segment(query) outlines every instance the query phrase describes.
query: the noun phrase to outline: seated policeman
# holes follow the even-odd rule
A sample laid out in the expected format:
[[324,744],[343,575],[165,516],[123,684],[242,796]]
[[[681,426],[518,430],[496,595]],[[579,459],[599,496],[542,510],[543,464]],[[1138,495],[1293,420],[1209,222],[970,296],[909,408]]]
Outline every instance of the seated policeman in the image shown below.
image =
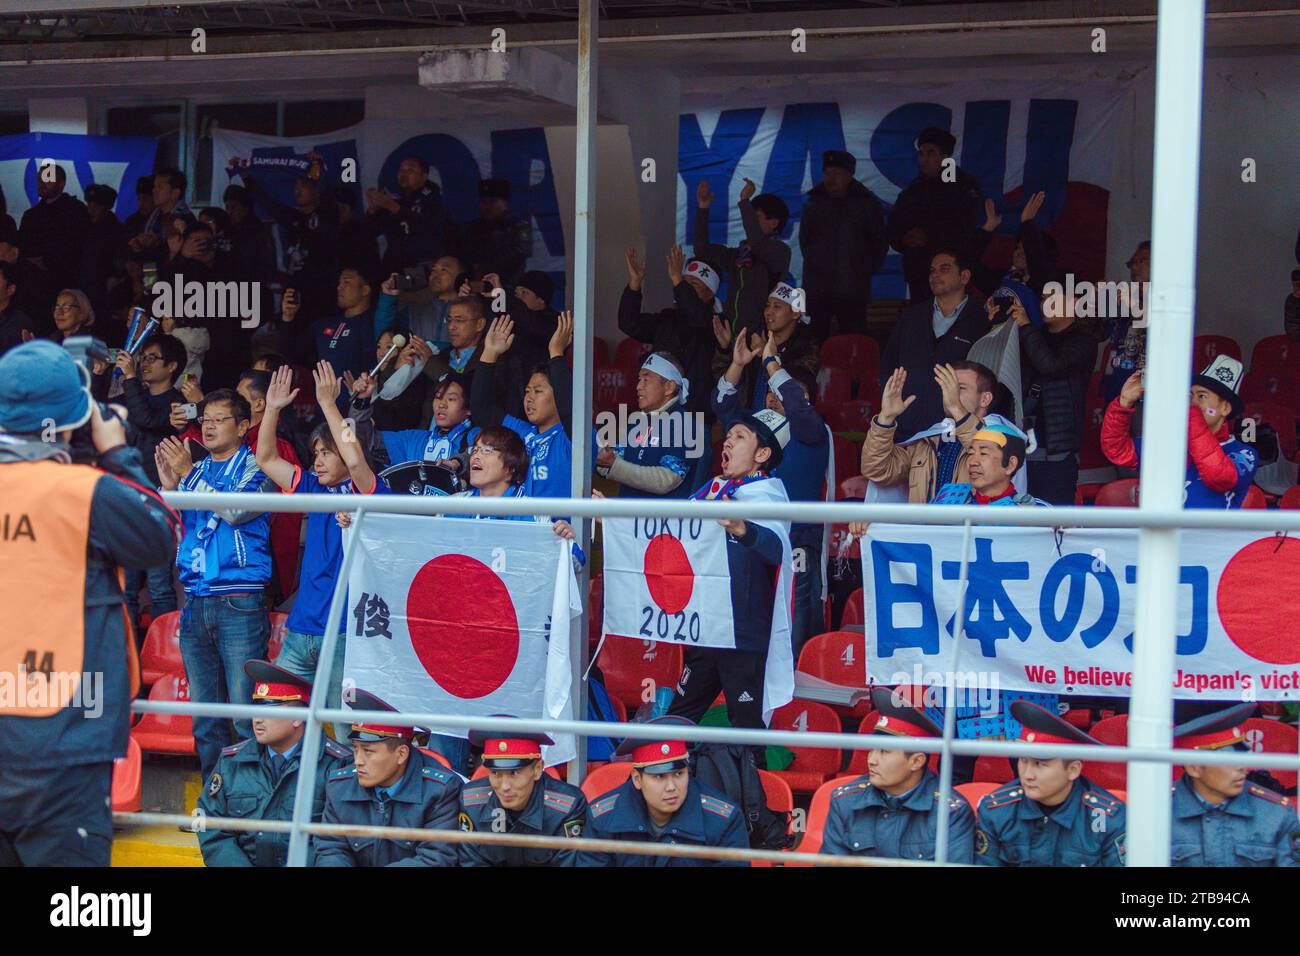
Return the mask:
[[[1265,788],[1247,782],[1248,769],[1244,766],[1186,765],[1184,775],[1174,784],[1171,829],[1171,864],[1175,866],[1300,867],[1300,827],[1293,802]],[[1258,705],[1245,703],[1183,723],[1172,730],[1176,748],[1210,751],[1229,749],[1248,753],[1243,725]]]
[[[994,866],[1124,866],[1126,856],[1124,803],[1108,791],[1089,782],[1082,774],[1083,764],[1077,759],[1022,757],[1018,760],[1019,779],[994,790],[979,802],[975,843],[976,863]],[[1028,743],[1100,745],[1100,742],[1037,705],[1018,700],[1011,705],[1012,716],[1022,725],[1020,739]]]
[[[415,728],[385,724],[353,723],[350,735],[355,766],[337,770],[328,776],[323,823],[354,824],[437,830],[456,830],[462,779],[415,746]],[[322,835],[315,838],[318,866],[364,867],[397,866],[457,866],[457,847],[449,842]],[[358,711],[397,711],[369,692],[357,690],[350,706]]]
[[[308,706],[312,683],[264,660],[249,660],[243,669],[253,683],[253,703],[267,705],[267,715],[252,719],[253,736],[223,749],[205,790],[198,800],[198,807],[207,817],[227,817],[287,821],[292,818],[305,721],[270,717],[276,706]],[[290,834],[200,829],[199,842],[206,866],[285,866]],[[350,764],[353,756],[347,748],[322,734],[313,790],[312,822],[320,822],[325,800],[325,781],[329,774]]]
[[[720,847],[748,848],[749,842],[741,811],[718,793],[690,778],[686,743],[682,740],[666,739],[648,740],[627,738],[616,751],[616,756],[632,755],[632,768],[630,780],[594,801],[590,807],[586,837],[597,839]],[[577,857],[577,866],[667,867],[672,866],[745,866],[744,862],[633,854],[580,851]],[[666,734],[675,726],[694,726],[693,722],[681,717],[664,716],[648,723],[664,725]]]
[[[483,748],[482,762],[489,775],[466,785],[461,794],[460,826],[462,830],[578,838],[582,835],[588,804],[581,790],[546,773],[540,747],[555,744],[548,735],[470,731],[469,743]],[[461,866],[574,866],[575,851],[465,843],[459,845]]]
[[[820,853],[827,854],[927,860],[934,860],[940,793],[937,775],[928,767],[929,753],[874,749],[868,752],[868,774],[836,789],[832,794]],[[872,704],[880,716],[873,733],[906,737],[941,738],[942,730],[918,709],[906,704],[888,688],[878,687],[872,690]],[[965,798],[954,792],[950,801],[948,862],[973,864],[974,813]]]

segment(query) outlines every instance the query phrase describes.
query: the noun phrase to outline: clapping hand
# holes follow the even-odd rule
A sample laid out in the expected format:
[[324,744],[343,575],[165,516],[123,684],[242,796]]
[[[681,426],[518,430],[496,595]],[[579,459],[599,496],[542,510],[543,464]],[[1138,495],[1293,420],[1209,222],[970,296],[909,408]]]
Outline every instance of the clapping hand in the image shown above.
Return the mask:
[[877,418],[880,424],[888,426],[894,423],[916,399],[915,395],[903,398],[903,390],[907,375],[906,370],[900,366],[891,374],[882,391],[881,408]]
[[634,291],[640,290],[646,273],[646,264],[638,260],[636,247],[628,247],[625,258],[628,274],[628,287]]

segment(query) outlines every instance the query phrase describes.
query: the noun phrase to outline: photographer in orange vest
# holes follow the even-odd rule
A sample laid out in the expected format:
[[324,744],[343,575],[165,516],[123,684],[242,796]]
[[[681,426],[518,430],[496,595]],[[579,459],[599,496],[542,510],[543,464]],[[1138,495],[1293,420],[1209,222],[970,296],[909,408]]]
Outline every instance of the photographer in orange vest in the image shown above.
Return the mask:
[[[0,358],[0,603],[5,619],[0,631],[0,866],[108,866],[112,840],[110,796],[113,760],[127,753],[130,702],[138,691],[139,669],[123,591],[123,569],[141,571],[175,559],[180,519],[153,490],[121,420],[103,414],[90,394],[90,374],[64,348],[42,339],[18,346]],[[71,444],[86,427],[99,467],[72,463]]]

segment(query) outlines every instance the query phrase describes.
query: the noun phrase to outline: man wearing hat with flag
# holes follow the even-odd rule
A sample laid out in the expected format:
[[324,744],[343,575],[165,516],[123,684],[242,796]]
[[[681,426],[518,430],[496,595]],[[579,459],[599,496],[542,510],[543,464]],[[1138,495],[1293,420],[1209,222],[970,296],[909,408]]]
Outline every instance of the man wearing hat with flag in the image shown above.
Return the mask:
[[[1125,831],[1126,819],[1124,802],[1082,776],[1083,762],[1076,758],[1021,757],[1018,761],[1019,778],[984,796],[978,807],[975,852],[977,864],[993,866],[1124,866],[1126,855]],[[1021,725],[1020,740],[1032,744],[1100,745],[1099,741],[1039,706],[1024,700],[1011,704],[1012,715]]]
[[813,337],[820,343],[831,334],[832,320],[837,321],[839,333],[865,333],[867,307],[871,297],[871,278],[879,271],[888,252],[884,208],[879,198],[855,177],[857,159],[848,151],[833,149],[822,153],[823,181],[809,191],[800,217],[799,244],[803,258],[803,280],[808,291]]
[[[236,831],[202,828],[202,816],[287,821],[292,818],[306,720],[271,717],[275,706],[304,707],[310,703],[311,682],[263,660],[249,660],[243,668],[254,684],[253,703],[265,705],[267,716],[252,719],[253,736],[224,749],[199,799],[196,817],[200,846],[206,866],[284,866],[287,860],[289,833]],[[349,749],[322,734],[313,793],[312,822],[321,821],[328,774],[351,765],[352,755]]]
[[[1248,782],[1246,766],[1188,765],[1173,788],[1171,859],[1172,866],[1300,867],[1300,826],[1293,801],[1263,787]],[[1245,739],[1245,722],[1258,709],[1255,703],[1243,703],[1186,722],[1172,729],[1176,748],[1208,751],[1231,750],[1245,753],[1251,750]]]
[[512,184],[508,179],[482,179],[478,185],[480,217],[464,227],[461,258],[470,268],[471,274],[478,279],[490,273],[497,275],[502,286],[508,290],[515,287],[524,271],[533,246],[533,235],[530,220],[509,215]]
[[[1241,507],[1258,467],[1258,457],[1254,449],[1234,437],[1229,422],[1243,411],[1243,403],[1238,393],[1243,374],[1242,362],[1220,354],[1192,383],[1188,421],[1188,459],[1185,479],[1184,508],[1236,509]],[[1102,450],[1113,464],[1123,468],[1138,469],[1140,460],[1141,440],[1132,438],[1130,432],[1131,419],[1144,390],[1144,372],[1140,369],[1129,377],[1118,396],[1106,410],[1100,438]]]
[[[651,740],[627,738],[617,750],[615,756],[631,756],[632,769],[629,781],[591,803],[586,836],[593,839],[747,849],[750,843],[741,810],[717,793],[691,778],[686,741],[672,738],[673,726],[694,726],[693,722],[682,717],[664,716],[648,723],[663,726],[664,737]],[[737,860],[718,861],[692,858],[582,851],[577,854],[577,866],[667,867],[698,866],[743,866],[747,863]]]
[[[724,695],[728,719],[732,727],[764,728],[775,711],[793,698],[793,656],[791,632],[792,564],[789,521],[727,519],[718,521],[727,533],[726,547],[734,625],[735,647],[685,647],[683,673],[670,712],[697,722],[711,706],[720,691]],[[780,463],[791,434],[788,419],[772,410],[764,409],[732,420],[723,445],[720,474],[691,495],[694,500],[789,502],[783,482],[770,474]]]
[[[833,790],[820,853],[831,855],[845,855],[917,860],[934,860],[941,791],[936,773],[929,768],[929,753],[918,751],[871,749],[868,754],[868,774]],[[943,731],[918,708],[909,705],[889,688],[877,687],[872,690],[872,706],[880,716],[872,733],[914,738],[940,738]],[[965,798],[954,792],[949,802],[949,862],[973,864],[974,813]]]
[[899,195],[889,215],[888,228],[889,243],[903,256],[903,270],[913,302],[925,300],[929,295],[928,276],[932,256],[939,249],[953,247],[969,253],[976,232],[984,221],[983,199],[979,182],[952,160],[957,139],[946,130],[931,126],[916,136],[918,175]]
[[[547,734],[516,733],[469,731],[469,744],[482,747],[482,761],[488,776],[468,783],[462,791],[459,823],[462,830],[576,838],[582,835],[587,813],[587,800],[580,789],[546,774],[542,758],[542,745],[555,745]],[[576,851],[465,843],[459,845],[460,866],[574,866]]]
[[[410,726],[367,721],[354,723],[348,737],[352,740],[354,766],[333,771],[327,779],[323,822],[437,830],[456,830],[462,779],[416,745],[416,737],[425,734]],[[456,867],[457,847],[448,842],[324,835],[314,838],[318,866],[353,867],[410,866]],[[357,689],[349,705],[355,710],[397,712],[394,708],[367,691]]]

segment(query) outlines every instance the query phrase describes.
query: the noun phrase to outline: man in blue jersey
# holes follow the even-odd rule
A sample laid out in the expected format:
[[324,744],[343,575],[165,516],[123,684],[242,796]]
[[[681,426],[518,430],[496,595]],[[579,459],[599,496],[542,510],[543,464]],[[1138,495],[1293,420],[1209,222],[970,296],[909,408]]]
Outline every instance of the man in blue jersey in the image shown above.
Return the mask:
[[[1243,404],[1238,393],[1243,371],[1241,361],[1222,355],[1216,357],[1207,369],[1193,380],[1188,413],[1188,457],[1185,480],[1184,507],[1190,508],[1239,509],[1253,481],[1259,461],[1255,450],[1233,436],[1229,421],[1241,413]],[[1140,370],[1129,376],[1118,397],[1107,408],[1102,427],[1101,446],[1108,459],[1119,467],[1137,469],[1140,459],[1140,439],[1134,440],[1130,434],[1131,419],[1144,390],[1144,372]]]
[[449,372],[442,375],[435,386],[432,407],[432,420],[429,429],[371,430],[374,387],[376,382],[365,374],[353,383],[351,411],[358,439],[380,465],[417,461],[446,462],[460,457],[465,460],[480,430],[471,417],[469,380],[461,373]]
[[[311,434],[309,445],[314,459],[311,473],[282,459],[276,450],[275,427],[282,410],[291,404],[299,391],[293,388],[293,369],[285,365],[275,372],[266,394],[266,412],[258,438],[257,461],[264,473],[286,494],[374,494],[388,491],[367,463],[358,442],[346,440],[344,421],[336,406],[340,384],[328,362],[320,362],[314,371],[317,399],[326,419]],[[325,632],[327,616],[342,564],[342,533],[333,513],[314,511],[307,516],[306,540],[299,577],[299,591],[286,625],[284,643],[276,665],[309,681],[314,679]],[[341,627],[325,699],[328,706],[341,706],[346,627]],[[336,726],[336,739],[343,740],[347,727]]]
[[526,420],[521,420],[506,413],[494,394],[498,359],[510,349],[514,341],[514,324],[508,314],[495,318],[484,339],[479,364],[471,385],[471,405],[479,426],[502,425],[514,432],[523,440],[529,463],[521,494],[532,497],[568,497],[571,489],[572,433],[571,411],[572,376],[564,354],[574,336],[572,312],[559,313],[556,330],[548,345],[549,362],[534,369],[528,379],[523,401]]

